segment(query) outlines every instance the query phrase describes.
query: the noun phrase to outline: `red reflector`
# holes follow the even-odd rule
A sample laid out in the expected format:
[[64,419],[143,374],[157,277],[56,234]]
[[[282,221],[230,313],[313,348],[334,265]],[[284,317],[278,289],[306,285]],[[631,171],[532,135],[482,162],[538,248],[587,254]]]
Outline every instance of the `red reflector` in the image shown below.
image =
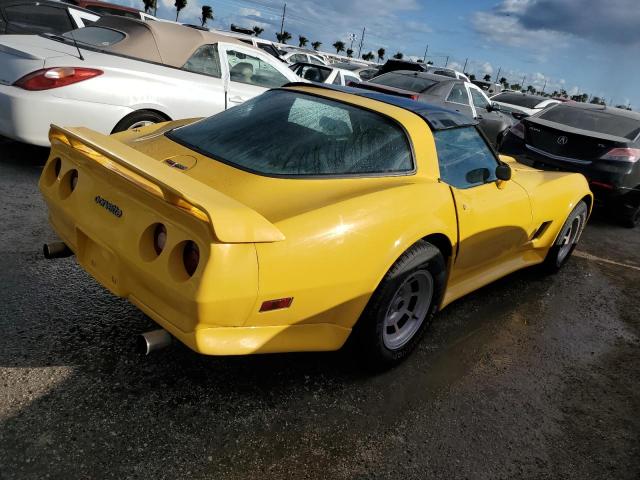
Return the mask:
[[68,85],[89,79],[103,74],[103,71],[97,69],[73,67],[56,67],[52,68],[38,70],[26,75],[15,82],[14,85],[23,89],[33,91],[38,91],[62,87]]
[[607,189],[613,189],[614,187],[613,185],[598,181],[596,181],[592,180],[590,183],[595,186]]
[[412,95],[411,94],[410,99],[414,100],[418,100],[419,99],[419,95],[414,95],[416,94]]
[[261,306],[259,311],[262,312],[280,309],[289,308],[293,301],[293,297],[284,298],[264,301]]

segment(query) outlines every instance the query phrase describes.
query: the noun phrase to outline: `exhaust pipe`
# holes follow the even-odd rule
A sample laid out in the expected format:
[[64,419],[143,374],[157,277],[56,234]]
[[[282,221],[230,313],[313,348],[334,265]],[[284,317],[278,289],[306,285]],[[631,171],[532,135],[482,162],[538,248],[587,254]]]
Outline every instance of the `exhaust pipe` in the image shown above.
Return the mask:
[[46,259],[50,259],[63,258],[71,256],[75,253],[63,242],[51,242],[43,245],[43,254]]
[[140,334],[136,338],[136,351],[144,355],[148,355],[154,351],[164,348],[170,345],[172,341],[171,335],[164,329],[155,330]]

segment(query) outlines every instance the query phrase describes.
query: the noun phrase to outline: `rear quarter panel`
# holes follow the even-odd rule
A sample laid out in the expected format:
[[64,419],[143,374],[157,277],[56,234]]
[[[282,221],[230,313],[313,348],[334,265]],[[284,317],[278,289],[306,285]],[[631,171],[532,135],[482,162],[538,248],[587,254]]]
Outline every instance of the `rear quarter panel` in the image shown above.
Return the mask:
[[346,327],[353,327],[373,292],[385,274],[401,254],[417,241],[431,233],[441,233],[447,236],[454,246],[457,236],[456,214],[449,187],[437,181],[395,187],[343,201],[278,223],[278,227],[287,239],[282,242],[257,245],[259,264],[259,303],[265,300],[294,296],[293,306],[287,310],[254,314],[247,322],[253,325],[304,323],[333,323]]

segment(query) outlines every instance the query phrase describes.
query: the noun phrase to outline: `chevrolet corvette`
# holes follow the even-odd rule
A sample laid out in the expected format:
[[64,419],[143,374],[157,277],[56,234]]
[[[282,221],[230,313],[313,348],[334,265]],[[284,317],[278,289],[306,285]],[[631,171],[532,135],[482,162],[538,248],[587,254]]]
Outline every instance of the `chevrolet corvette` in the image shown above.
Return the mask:
[[128,299],[172,335],[198,353],[216,355],[338,350],[350,336],[370,362],[390,367],[412,352],[436,312],[460,297],[518,269],[537,264],[555,272],[570,258],[591,211],[592,196],[585,178],[579,174],[541,171],[497,155],[472,119],[451,110],[377,92],[334,86],[291,84],[266,93],[212,117],[155,124],[108,136],[83,128],[50,128],[51,153],[38,184],[48,205],[51,224],[64,243],[63,250],[44,245],[49,258],[74,253],[79,264],[112,293]]

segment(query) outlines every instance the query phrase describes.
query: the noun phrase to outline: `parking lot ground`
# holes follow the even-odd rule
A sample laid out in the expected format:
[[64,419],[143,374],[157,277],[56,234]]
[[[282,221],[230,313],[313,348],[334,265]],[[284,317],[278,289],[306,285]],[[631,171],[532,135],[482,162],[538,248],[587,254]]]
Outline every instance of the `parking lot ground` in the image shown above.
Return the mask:
[[36,186],[46,152],[0,140],[0,476],[3,480],[45,478],[254,479],[423,479],[427,478],[510,479],[639,479],[640,471],[640,230],[622,229],[598,211],[588,225],[576,255],[559,275],[548,277],[534,269],[518,272],[456,302],[439,314],[417,351],[398,368],[376,376],[362,369],[348,352],[220,358],[198,356],[178,343],[146,358],[133,353],[133,335],[154,327],[152,322],[122,299],[114,298],[80,269],[72,258],[53,261],[42,259],[41,243],[54,237],[47,223],[45,207]]

